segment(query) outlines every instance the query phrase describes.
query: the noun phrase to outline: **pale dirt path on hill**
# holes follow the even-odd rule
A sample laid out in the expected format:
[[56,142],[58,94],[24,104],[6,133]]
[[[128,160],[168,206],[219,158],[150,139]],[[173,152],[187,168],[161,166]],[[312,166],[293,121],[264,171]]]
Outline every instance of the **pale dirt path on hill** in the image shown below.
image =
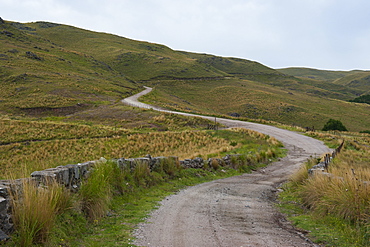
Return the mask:
[[[257,172],[218,180],[187,188],[174,195],[168,197],[161,202],[161,206],[151,214],[146,223],[140,225],[135,233],[137,239],[134,244],[140,246],[182,246],[186,247],[217,246],[253,246],[270,247],[278,246],[282,247],[295,246],[316,246],[301,233],[293,228],[276,209],[273,204],[276,193],[276,187],[286,180],[289,175],[311,156],[317,156],[330,151],[322,142],[291,131],[281,129],[271,126],[234,120],[217,118],[217,121],[229,127],[241,127],[251,129],[273,136],[283,143],[288,150],[288,155],[282,159]],[[150,92],[152,88],[147,88],[142,93],[122,100],[126,104],[183,115],[198,116],[194,114],[179,113],[161,109],[138,102],[138,97]],[[214,117],[199,116],[207,119],[214,120]]]

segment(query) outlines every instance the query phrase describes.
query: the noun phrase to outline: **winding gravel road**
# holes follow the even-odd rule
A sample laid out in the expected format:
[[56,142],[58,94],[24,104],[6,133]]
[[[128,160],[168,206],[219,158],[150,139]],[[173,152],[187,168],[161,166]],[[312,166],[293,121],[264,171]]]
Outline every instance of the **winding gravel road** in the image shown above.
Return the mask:
[[[134,244],[140,246],[161,246],[165,247],[176,246],[212,247],[217,246],[227,247],[242,246],[261,246],[265,247],[284,246],[317,246],[305,237],[304,233],[294,229],[276,209],[274,205],[274,200],[278,186],[296,169],[311,156],[319,156],[331,150],[321,142],[312,138],[304,136],[298,133],[266,125],[235,120],[218,118],[217,121],[229,127],[241,127],[251,129],[274,137],[283,143],[288,152],[286,157],[257,172],[218,180],[187,188],[174,195],[168,197],[162,201],[160,207],[151,214],[146,223],[140,225],[135,233],[136,237]],[[122,100],[123,103],[144,108],[150,108],[160,111],[190,116],[196,116],[212,120],[214,117],[203,116],[165,110],[157,107],[138,102],[139,97],[150,92],[151,88],[146,87],[144,91],[138,94]]]

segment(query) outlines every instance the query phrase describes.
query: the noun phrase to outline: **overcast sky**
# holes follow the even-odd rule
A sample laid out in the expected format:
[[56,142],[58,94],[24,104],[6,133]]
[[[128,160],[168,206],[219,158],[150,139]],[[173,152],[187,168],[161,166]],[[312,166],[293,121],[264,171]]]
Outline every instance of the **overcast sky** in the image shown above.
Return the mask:
[[293,67],[305,67],[335,70],[370,69],[370,0],[364,0],[178,0],[0,0],[0,16],[5,20],[21,22],[47,21],[70,25],[90,30],[111,33],[128,38],[167,45],[172,49],[212,54],[222,56],[243,58],[259,62],[272,68]]

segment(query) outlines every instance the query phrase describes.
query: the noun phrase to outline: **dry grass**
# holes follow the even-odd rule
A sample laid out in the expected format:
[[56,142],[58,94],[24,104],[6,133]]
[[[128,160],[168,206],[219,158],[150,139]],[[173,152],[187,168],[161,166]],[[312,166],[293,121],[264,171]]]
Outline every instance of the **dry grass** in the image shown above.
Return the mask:
[[[173,131],[141,133],[125,129],[104,126],[75,124],[41,121],[26,121],[3,119],[0,122],[2,138],[0,148],[0,168],[4,171],[1,175],[0,179],[11,178],[11,174],[17,178],[26,177],[34,171],[62,165],[79,163],[104,157],[108,159],[125,157],[129,158],[140,157],[149,154],[153,156],[177,156],[181,159],[213,155],[213,157],[242,147],[241,141],[232,141],[232,137],[221,137],[206,131]],[[279,145],[278,140],[254,131],[236,128],[232,130],[250,139],[250,143],[257,142],[262,145]],[[160,115],[152,121],[164,121],[168,126],[174,121],[184,121],[168,116]]]
[[370,148],[369,144],[370,140],[369,135],[365,135],[356,133],[315,133],[314,135],[332,143],[333,147],[345,139],[345,144],[344,148],[329,165],[329,175],[317,173],[313,176],[308,176],[307,171],[314,163],[307,164],[299,171],[292,176],[291,180],[299,189],[299,195],[306,207],[311,208],[317,215],[322,216],[328,215],[347,220],[353,224],[363,226],[369,224],[370,210]]
[[225,152],[234,148],[229,142],[221,138],[213,137],[208,134],[204,131],[187,131],[183,132],[170,132],[136,133],[132,132],[128,136],[125,131],[109,137],[104,137],[73,139],[38,141],[34,142],[14,143],[0,146],[0,151],[2,155],[0,158],[0,168],[5,171],[2,175],[3,178],[9,178],[11,173],[17,177],[27,177],[34,171],[71,163],[75,163],[98,159],[103,156],[108,159],[121,157],[130,158],[144,156],[147,154],[154,156],[178,156],[183,159],[220,152]]
[[35,121],[0,119],[0,135],[2,138],[0,144],[5,144],[29,141],[41,141],[57,139],[75,139],[84,138],[109,137],[126,134],[130,131],[123,129],[117,129],[105,126],[92,126],[77,124],[70,124],[59,122]]
[[301,194],[305,205],[314,209],[320,216],[331,215],[345,219],[355,223],[367,223],[370,215],[370,187],[369,183],[364,181],[370,181],[370,169],[359,169],[353,173],[350,169],[346,171],[342,169],[332,168],[330,171],[333,176],[321,175],[317,175],[308,179],[303,185]]
[[255,139],[261,139],[265,140],[272,146],[282,146],[282,144],[275,138],[250,129],[240,128],[232,128],[229,130],[234,131],[240,133],[245,133],[251,137]]
[[308,178],[308,170],[314,165],[316,165],[317,161],[317,159],[311,158],[313,159],[309,159],[306,163],[301,165],[299,169],[290,176],[289,180],[295,185],[300,185],[304,183]]
[[20,185],[22,189],[11,193],[12,203],[13,217],[19,245],[22,246],[29,246],[33,244],[40,244],[46,241],[50,232],[54,225],[57,215],[62,212],[71,205],[71,195],[56,183],[52,181],[45,187],[39,187],[31,182],[24,180],[22,184]]

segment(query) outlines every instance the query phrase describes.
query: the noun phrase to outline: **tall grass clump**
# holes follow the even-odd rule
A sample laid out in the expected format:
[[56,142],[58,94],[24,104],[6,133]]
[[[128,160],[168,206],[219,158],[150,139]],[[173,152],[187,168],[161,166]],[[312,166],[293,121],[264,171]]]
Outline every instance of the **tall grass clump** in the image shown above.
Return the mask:
[[162,159],[160,163],[164,173],[171,179],[175,178],[180,170],[181,170],[180,162],[173,157],[169,157],[165,159]]
[[109,208],[112,195],[113,191],[112,180],[116,171],[115,167],[118,166],[113,162],[99,162],[94,168],[90,175],[86,181],[82,183],[79,193],[80,198],[81,202],[81,206],[82,210],[88,218],[89,220],[94,221],[105,215]]
[[[310,177],[302,187],[300,193],[303,203],[308,207],[314,209],[319,216],[332,215],[347,220],[356,225],[360,225],[368,222],[370,215],[370,186],[367,181],[370,181],[370,170],[364,171],[359,170],[355,171],[350,169],[346,171],[341,169],[332,168],[330,170],[331,176],[320,174]],[[362,174],[359,177],[356,173]]]
[[218,170],[220,167],[220,159],[212,158],[210,161],[210,167],[214,170]]
[[55,223],[57,215],[62,213],[65,210],[70,207],[72,203],[71,196],[66,190],[54,181],[50,181],[44,187],[38,186],[33,182],[28,180],[23,180],[19,189],[14,189],[11,193],[13,217],[16,234],[15,239],[16,244],[20,246],[29,246],[33,244],[41,244],[46,242],[51,231]]
[[[293,221],[298,222],[298,226],[310,231],[317,237],[322,238],[332,246],[370,246],[370,169],[368,165],[370,160],[369,155],[370,151],[368,137],[362,137],[357,134],[350,133],[346,136],[336,136],[331,134],[330,138],[323,136],[324,139],[331,140],[335,144],[339,140],[344,138],[346,144],[340,153],[336,155],[329,164],[327,172],[322,172],[318,171],[311,175],[308,174],[308,169],[320,161],[317,159],[311,159],[290,177],[290,182],[285,185],[282,200],[287,197],[289,201],[282,204],[289,204],[288,208],[292,208],[291,202],[295,201],[295,206],[299,205],[294,214]],[[307,217],[307,222],[303,223],[299,217]],[[309,225],[318,224],[313,229]],[[321,228],[323,233],[314,229]],[[348,245],[349,242],[354,245]],[[330,231],[323,230],[330,229]]]
[[147,163],[140,161],[136,161],[136,163],[133,172],[133,177],[135,182],[138,187],[142,186],[146,187],[147,185],[147,183],[150,179],[151,174],[150,173],[150,169]]
[[308,162],[306,162],[300,166],[300,168],[290,176],[289,181],[295,185],[295,186],[302,185],[308,178],[308,170],[313,166],[317,164],[317,159],[313,158],[310,159],[306,161]]

